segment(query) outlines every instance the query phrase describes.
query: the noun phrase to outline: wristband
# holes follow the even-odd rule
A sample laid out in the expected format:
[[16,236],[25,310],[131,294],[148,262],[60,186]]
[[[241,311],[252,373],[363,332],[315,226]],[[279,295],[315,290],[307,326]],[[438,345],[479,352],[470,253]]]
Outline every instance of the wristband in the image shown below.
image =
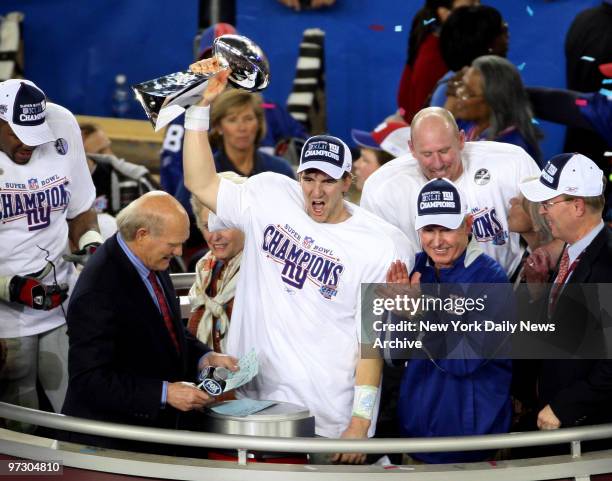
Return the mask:
[[209,120],[210,106],[205,106],[205,107],[193,105],[186,110],[184,125],[185,129],[189,130],[200,131],[208,131],[209,127]]
[[12,277],[13,276],[0,276],[0,299],[1,299],[7,302],[10,302],[10,281]]
[[94,243],[98,244],[102,244],[104,241],[100,233],[94,230],[89,230],[83,234],[80,238],[78,242],[78,246],[79,250],[83,249],[88,245]]
[[371,385],[357,385],[354,389],[354,398],[352,416],[363,418],[368,420],[372,420],[376,400],[379,388]]

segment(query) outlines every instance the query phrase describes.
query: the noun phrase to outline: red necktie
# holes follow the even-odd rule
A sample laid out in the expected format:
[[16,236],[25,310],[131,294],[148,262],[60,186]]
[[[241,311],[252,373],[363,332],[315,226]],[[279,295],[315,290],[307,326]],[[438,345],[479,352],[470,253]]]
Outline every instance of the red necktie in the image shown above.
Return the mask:
[[180,349],[169,308],[168,304],[157,279],[157,277],[153,271],[149,271],[148,279],[151,283],[153,290],[158,301],[159,307],[168,331],[175,347],[178,353]]
[[568,247],[566,247],[564,251],[559,265],[559,269],[553,285],[551,289],[549,301],[549,315],[551,315],[554,309],[558,299],[561,290],[564,285],[570,271],[569,258]]

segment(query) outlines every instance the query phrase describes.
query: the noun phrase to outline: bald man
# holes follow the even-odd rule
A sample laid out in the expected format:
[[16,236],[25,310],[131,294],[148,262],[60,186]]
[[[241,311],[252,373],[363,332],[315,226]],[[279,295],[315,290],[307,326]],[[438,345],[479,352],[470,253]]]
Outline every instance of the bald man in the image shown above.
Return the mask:
[[[69,385],[63,412],[68,415],[113,422],[174,429],[184,427],[183,413],[202,408],[213,401],[206,393],[180,381],[195,381],[199,370],[209,365],[226,367],[236,371],[237,359],[215,353],[188,333],[181,322],[179,305],[167,270],[172,256],[181,255],[183,243],[189,235],[188,215],[178,201],[164,192],[152,191],[132,202],[117,215],[118,233],[106,241],[96,252],[80,276],[69,305],[67,318],[69,341]],[[144,445],[138,442],[117,440],[72,433],[69,441],[119,449],[169,453],[166,447]]]
[[485,253],[500,263],[510,278],[520,265],[522,253],[518,234],[509,232],[507,220],[510,199],[520,194],[519,183],[527,177],[538,175],[539,170],[536,163],[522,148],[506,143],[485,141],[465,142],[464,132],[459,130],[451,113],[443,108],[430,107],[417,112],[411,125],[410,153],[386,163],[369,177],[365,183],[361,199],[361,206],[399,228],[418,246],[419,240],[414,226],[418,191],[430,180],[437,178],[446,178],[454,182],[464,192],[469,212],[473,217],[472,233]]

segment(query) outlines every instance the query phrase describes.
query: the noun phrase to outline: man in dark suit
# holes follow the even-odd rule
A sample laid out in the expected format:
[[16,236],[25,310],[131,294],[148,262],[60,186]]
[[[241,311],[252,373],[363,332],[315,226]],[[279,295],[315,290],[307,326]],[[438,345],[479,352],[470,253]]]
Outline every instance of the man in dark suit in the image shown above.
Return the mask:
[[[612,234],[602,221],[604,182],[603,173],[592,160],[580,154],[562,154],[552,158],[543,169],[540,178],[521,183],[520,189],[528,200],[540,203],[540,212],[550,226],[554,237],[564,241],[566,245],[549,291],[540,300],[544,314],[556,327],[556,347],[566,353],[565,359],[547,359],[542,361],[538,381],[538,394],[540,409],[537,419],[537,427],[542,430],[612,421],[612,360],[607,359],[604,326],[610,314],[600,307],[604,302],[595,283],[612,283]],[[531,256],[527,261],[528,267],[538,262],[538,258]]]
[[[81,274],[71,298],[67,316],[69,342],[69,384],[63,414],[105,421],[173,429],[190,427],[184,422],[185,412],[201,409],[213,401],[205,392],[180,381],[196,381],[198,370],[209,365],[227,367],[233,371],[237,370],[236,358],[215,353],[188,333],[181,322],[179,305],[167,270],[172,257],[181,254],[182,244],[190,233],[187,213],[172,196],[157,190],[144,195],[123,209],[117,217],[118,233],[103,244],[95,253]],[[160,447],[139,443],[72,433],[69,441],[120,449],[160,452]]]

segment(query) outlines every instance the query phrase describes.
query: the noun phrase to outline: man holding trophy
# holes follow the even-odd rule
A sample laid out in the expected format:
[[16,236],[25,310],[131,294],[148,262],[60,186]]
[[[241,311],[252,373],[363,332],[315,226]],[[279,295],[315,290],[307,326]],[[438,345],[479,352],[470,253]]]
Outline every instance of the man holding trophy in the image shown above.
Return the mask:
[[[340,138],[324,135],[310,137],[303,147],[298,170],[299,182],[269,171],[251,177],[244,184],[236,185],[217,176],[207,133],[210,105],[236,75],[235,66],[231,70],[218,58],[214,57],[192,65],[191,70],[209,77],[198,104],[188,108],[185,117],[184,162],[185,185],[212,213],[208,224],[243,230],[245,234],[245,245],[228,342],[228,353],[240,357],[255,348],[260,362],[259,375],[240,390],[239,396],[296,403],[306,406],[315,417],[316,433],[321,436],[362,439],[373,435],[378,404],[382,362],[378,359],[360,359],[361,283],[385,282],[386,270],[393,260],[400,259],[412,266],[414,254],[408,240],[398,229],[343,199],[351,184],[351,155],[348,146]],[[326,461],[344,463],[364,463],[366,454],[339,452]],[[258,73],[242,72],[247,84],[252,86]]]

